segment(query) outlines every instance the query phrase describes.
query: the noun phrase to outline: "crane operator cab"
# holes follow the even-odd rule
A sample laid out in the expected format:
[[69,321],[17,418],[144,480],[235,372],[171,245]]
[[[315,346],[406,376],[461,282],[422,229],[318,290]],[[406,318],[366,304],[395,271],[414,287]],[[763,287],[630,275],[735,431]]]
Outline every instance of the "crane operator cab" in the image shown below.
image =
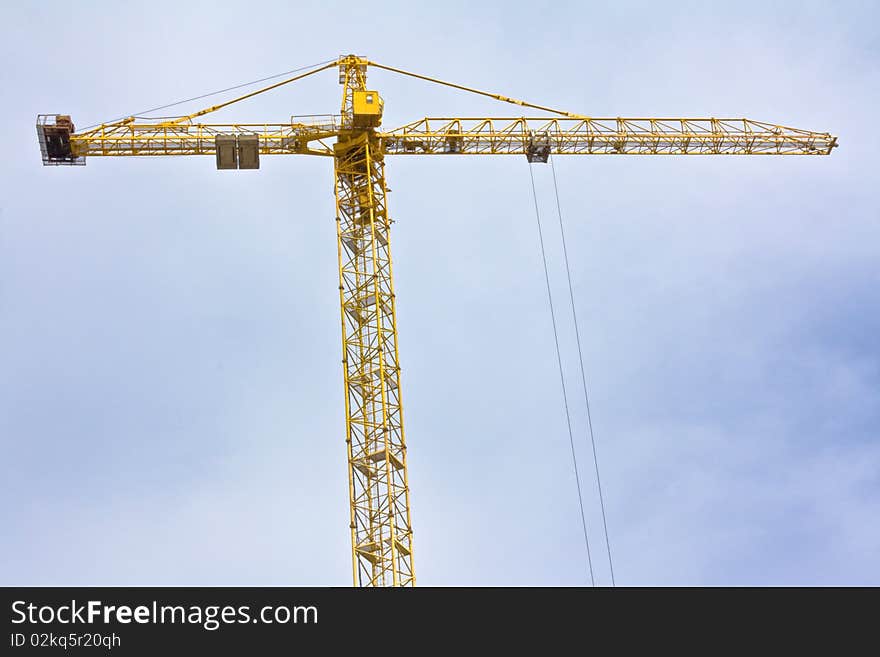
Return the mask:
[[376,91],[362,90],[357,90],[353,92],[353,125],[357,128],[373,128],[378,127],[381,123],[383,107],[383,100]]

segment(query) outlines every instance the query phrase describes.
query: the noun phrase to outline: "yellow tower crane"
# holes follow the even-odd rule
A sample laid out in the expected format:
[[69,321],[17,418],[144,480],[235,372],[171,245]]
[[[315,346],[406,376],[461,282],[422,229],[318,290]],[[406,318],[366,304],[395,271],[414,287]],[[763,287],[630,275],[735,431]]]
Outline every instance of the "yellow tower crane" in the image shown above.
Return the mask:
[[[356,586],[410,586],[415,584],[412,532],[390,242],[391,222],[386,201],[385,159],[390,155],[525,155],[529,162],[546,162],[551,155],[829,155],[838,142],[832,135],[739,118],[594,118],[545,107],[385,66],[351,54],[237,98],[175,119],[143,119],[133,116],[77,132],[68,115],[37,115],[37,132],[44,165],[81,165],[90,156],[214,155],[218,169],[257,169],[262,155],[301,154],[334,158],[339,289],[341,315],[353,581]],[[541,118],[424,118],[388,131],[379,130],[383,112],[383,99],[367,85],[367,69],[371,66],[499,100],[543,113]],[[341,114],[319,121],[267,123],[206,124],[196,121],[200,116],[334,67],[343,88]]]

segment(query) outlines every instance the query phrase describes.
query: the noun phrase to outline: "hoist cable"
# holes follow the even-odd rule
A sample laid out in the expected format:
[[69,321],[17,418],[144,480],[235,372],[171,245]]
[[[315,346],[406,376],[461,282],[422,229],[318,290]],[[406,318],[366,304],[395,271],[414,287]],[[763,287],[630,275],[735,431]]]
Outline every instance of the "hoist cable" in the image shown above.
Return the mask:
[[609,564],[612,586],[616,586],[606,516],[606,512],[598,462],[597,451],[592,419],[581,344],[575,304],[564,229],[555,166],[553,162],[554,158],[550,157],[551,168],[556,199],[556,203],[566,272],[577,346],[584,397],[586,407],[589,431],[603,523],[607,553]]
[[530,162],[529,170],[538,231],[546,285],[555,343],[557,359],[563,396],[564,405],[572,458],[573,467],[576,483],[579,507],[591,584],[595,587],[595,582],[585,514],[578,466],[575,449],[563,369],[557,328],[552,296],[546,252],[544,243],[532,165]]

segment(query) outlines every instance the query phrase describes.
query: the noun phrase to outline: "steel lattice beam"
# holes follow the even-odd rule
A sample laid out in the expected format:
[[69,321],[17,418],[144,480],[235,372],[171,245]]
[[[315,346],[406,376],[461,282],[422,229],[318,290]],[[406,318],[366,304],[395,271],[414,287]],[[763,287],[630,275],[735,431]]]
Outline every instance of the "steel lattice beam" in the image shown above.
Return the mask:
[[[354,584],[364,586],[406,586],[415,584],[405,441],[403,423],[395,301],[390,246],[390,220],[387,209],[383,158],[373,131],[353,131],[334,146],[336,204],[346,417],[346,437],[350,494]],[[354,62],[350,68],[344,98],[343,117],[352,89],[363,88],[363,80]]]

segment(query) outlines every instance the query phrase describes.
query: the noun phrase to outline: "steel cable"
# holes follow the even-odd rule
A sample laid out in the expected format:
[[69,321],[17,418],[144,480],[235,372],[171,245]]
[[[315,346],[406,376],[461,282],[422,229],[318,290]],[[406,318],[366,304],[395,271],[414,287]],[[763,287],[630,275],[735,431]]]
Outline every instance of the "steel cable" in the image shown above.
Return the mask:
[[[102,123],[112,123],[130,117],[140,117],[142,115],[194,101],[228,92],[302,71],[307,70],[328,64],[337,60],[334,58],[314,64],[294,69],[223,89],[207,93],[194,97],[178,101],[150,109],[124,115],[112,120],[94,124],[80,130],[80,132],[84,132],[92,128],[102,125]],[[156,118],[180,118],[178,117],[153,117]]]
[[551,289],[548,266],[545,248],[532,166],[530,162],[529,170],[538,231],[546,285],[553,330],[560,378],[562,390],[573,465],[577,489],[579,506],[588,564],[591,585],[595,587],[595,581],[590,548],[579,473],[575,449],[563,369],[556,321]]
[[552,156],[550,159],[555,194],[560,232],[562,240],[563,252],[576,339],[584,397],[586,407],[589,431],[598,489],[607,553],[609,564],[612,586],[616,585],[606,517],[604,498],[599,469],[596,444],[593,426],[581,344],[575,304],[564,229],[555,167]]

